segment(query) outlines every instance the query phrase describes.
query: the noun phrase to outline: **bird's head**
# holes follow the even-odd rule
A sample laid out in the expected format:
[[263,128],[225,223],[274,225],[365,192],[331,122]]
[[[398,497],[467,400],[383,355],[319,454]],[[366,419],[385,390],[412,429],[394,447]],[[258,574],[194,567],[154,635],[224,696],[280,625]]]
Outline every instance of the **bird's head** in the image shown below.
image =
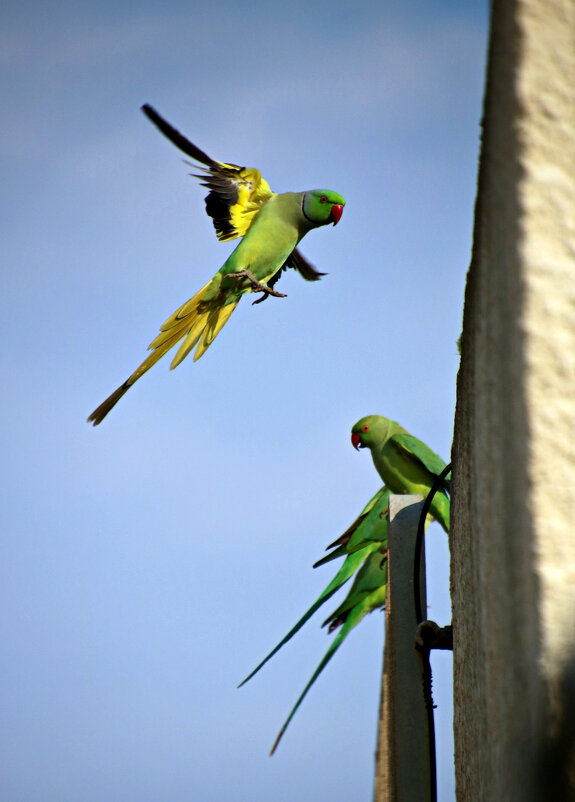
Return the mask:
[[394,432],[398,426],[394,421],[379,415],[369,415],[359,420],[352,428],[351,441],[353,446],[358,450],[366,447],[371,449],[386,442]]
[[345,199],[337,193],[330,190],[319,189],[306,191],[302,197],[302,210],[304,215],[308,220],[316,225],[325,225],[330,223],[337,224],[341,218],[345,204]]

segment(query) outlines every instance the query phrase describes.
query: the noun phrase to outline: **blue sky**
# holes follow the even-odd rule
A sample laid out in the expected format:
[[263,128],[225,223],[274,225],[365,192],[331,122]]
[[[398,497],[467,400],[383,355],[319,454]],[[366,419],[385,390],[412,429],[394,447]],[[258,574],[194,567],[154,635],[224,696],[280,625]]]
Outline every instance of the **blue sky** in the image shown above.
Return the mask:
[[[371,614],[351,635],[311,692],[272,759],[267,754],[280,725],[329,643],[319,615],[243,689],[235,686],[298,618],[336,571],[332,566],[311,570],[327,544],[346,528],[381,483],[366,452],[354,453],[348,436],[354,421],[371,412],[395,418],[447,459],[451,444],[464,281],[470,253],[488,13],[484,2],[231,4],[120,2],[6,4],[2,13],[0,60],[3,78],[2,173],[2,348],[3,468],[1,609],[2,798],[9,802],[97,802],[342,801],[371,798],[382,650],[382,615]],[[205,358],[170,372],[164,359],[132,389],[97,430],[84,419],[141,361],[160,324],[219,268],[234,245],[218,243],[203,207],[204,190],[190,177],[180,154],[138,111],[146,101],[216,159],[258,167],[276,192],[330,186],[348,200],[340,225],[309,233],[300,249],[327,277],[310,285],[289,271],[279,288],[289,296],[252,307],[245,298]],[[450,656],[435,657],[440,799],[452,799]],[[427,535],[431,617],[443,624],[449,620],[447,543],[436,524]]]

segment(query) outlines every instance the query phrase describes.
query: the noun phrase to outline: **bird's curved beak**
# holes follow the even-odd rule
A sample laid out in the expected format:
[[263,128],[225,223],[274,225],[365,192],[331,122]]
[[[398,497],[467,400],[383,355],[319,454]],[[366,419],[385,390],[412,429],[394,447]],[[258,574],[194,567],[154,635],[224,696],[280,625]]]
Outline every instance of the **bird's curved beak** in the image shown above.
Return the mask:
[[351,437],[351,441],[353,446],[356,450],[359,450],[362,446],[361,441],[361,437],[359,433],[352,433]]
[[333,220],[333,224],[334,226],[338,223],[341,218],[343,211],[343,205],[339,204],[333,204],[331,210],[331,216]]

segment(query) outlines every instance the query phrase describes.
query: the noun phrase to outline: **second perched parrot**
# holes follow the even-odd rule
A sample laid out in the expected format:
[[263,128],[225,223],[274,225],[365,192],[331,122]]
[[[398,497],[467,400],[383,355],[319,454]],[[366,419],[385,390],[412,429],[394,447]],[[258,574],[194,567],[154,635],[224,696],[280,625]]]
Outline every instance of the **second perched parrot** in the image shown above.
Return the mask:
[[309,230],[340,221],[345,201],[342,195],[327,189],[317,189],[300,192],[273,193],[257,169],[243,167],[214,160],[194,145],[168,123],[148,104],[141,108],[151,121],[181,150],[207,167],[196,166],[204,175],[196,175],[209,190],[206,200],[206,213],[212,217],[218,238],[224,241],[242,237],[239,244],[213,278],[166,320],[159,333],[149,346],[150,354],[141,364],[87,419],[97,426],[129,388],[169,350],[180,344],[169,368],[174,369],[195,347],[194,362],[203,355],[231,315],[243,294],[251,291],[265,293],[256,303],[270,296],[285,297],[272,288],[282,269],[293,267],[308,280],[317,280],[321,274],[310,265],[295,247]]
[[[396,422],[380,415],[369,415],[359,420],[352,428],[351,440],[355,449],[370,448],[375,467],[384,483],[393,494],[421,494],[426,497],[438,477],[446,467],[446,463],[425,444],[410,434]],[[447,493],[449,489],[449,477],[445,479],[431,502],[430,515],[439,522],[446,532],[449,528],[450,504]]]

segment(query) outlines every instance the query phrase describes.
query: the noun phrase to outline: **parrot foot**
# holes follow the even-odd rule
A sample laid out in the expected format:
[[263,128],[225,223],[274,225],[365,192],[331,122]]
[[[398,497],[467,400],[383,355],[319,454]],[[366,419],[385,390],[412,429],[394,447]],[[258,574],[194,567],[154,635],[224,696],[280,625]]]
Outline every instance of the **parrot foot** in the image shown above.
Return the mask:
[[252,292],[262,292],[263,296],[252,303],[256,304],[260,303],[271,295],[275,297],[287,297],[287,295],[276,291],[256,279],[248,269],[243,269],[237,272],[227,274],[227,277],[235,279],[247,278],[252,286]]

